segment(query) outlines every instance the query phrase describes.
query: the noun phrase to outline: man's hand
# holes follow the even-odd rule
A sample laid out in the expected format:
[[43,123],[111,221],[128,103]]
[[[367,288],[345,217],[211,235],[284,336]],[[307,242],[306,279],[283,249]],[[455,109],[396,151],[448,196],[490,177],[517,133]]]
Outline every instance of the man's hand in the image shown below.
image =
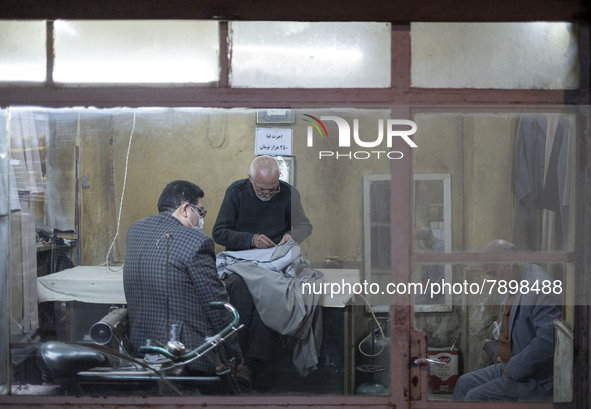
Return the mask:
[[235,370],[236,372],[240,372],[241,368],[242,369],[244,362],[244,360],[241,361],[241,362],[236,365]]
[[507,378],[511,379],[511,377],[506,366],[505,366],[503,370],[504,374]]
[[282,238],[278,245],[280,245],[289,241],[292,240],[292,236],[288,233],[285,233]]
[[256,234],[253,238],[252,243],[254,248],[264,249],[269,248],[275,246],[275,243],[266,236],[263,234]]

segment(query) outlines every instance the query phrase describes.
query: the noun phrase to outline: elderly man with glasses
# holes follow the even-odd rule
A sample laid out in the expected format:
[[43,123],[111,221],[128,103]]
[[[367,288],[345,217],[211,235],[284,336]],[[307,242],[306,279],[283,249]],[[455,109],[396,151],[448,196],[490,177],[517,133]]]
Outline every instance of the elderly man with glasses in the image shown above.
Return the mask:
[[[248,178],[236,181],[228,187],[212,232],[213,240],[230,251],[254,249],[265,249],[293,240],[299,244],[312,233],[312,226],[303,209],[299,192],[291,185],[279,179],[280,171],[276,159],[269,156],[259,156],[251,162]],[[278,334],[264,325],[256,309],[251,295],[243,279],[237,274],[230,274],[225,280],[232,304],[237,308],[245,325],[245,329],[239,333],[241,348],[245,357],[244,378],[250,378],[248,371],[253,371],[252,377],[253,386],[261,389],[267,386],[272,376],[271,371],[274,348],[279,344]]]
[[300,243],[312,233],[312,227],[302,207],[299,192],[294,187],[279,179],[280,173],[278,163],[272,156],[261,156],[254,159],[247,178],[236,181],[228,187],[212,232],[213,239],[217,243],[232,251],[256,248],[268,248],[288,241],[292,239]]

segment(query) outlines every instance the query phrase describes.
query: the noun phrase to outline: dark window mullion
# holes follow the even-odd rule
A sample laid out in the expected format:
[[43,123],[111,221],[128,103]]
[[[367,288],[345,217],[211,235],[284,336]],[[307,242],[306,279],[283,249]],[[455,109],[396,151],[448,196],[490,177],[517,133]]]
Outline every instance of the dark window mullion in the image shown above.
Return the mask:
[[220,21],[218,26],[219,34],[219,88],[229,88],[229,80],[231,59],[230,52],[231,48],[230,48],[229,25],[228,21]]
[[46,23],[46,86],[50,87],[54,87],[53,74],[55,57],[54,46],[55,43],[54,38],[54,20],[47,20]]

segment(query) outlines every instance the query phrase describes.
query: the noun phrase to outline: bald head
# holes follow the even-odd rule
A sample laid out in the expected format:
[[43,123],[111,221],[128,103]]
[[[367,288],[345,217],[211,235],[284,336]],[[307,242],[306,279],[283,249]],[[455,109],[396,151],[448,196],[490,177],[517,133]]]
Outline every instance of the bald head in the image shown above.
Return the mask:
[[[506,280],[518,278],[521,274],[522,268],[519,263],[485,263],[483,267],[486,273],[494,276],[498,279],[502,279]],[[488,253],[515,253],[519,251],[513,243],[500,239],[496,239],[491,241],[485,246],[484,251]]]
[[496,239],[491,241],[485,246],[484,251],[491,253],[513,253],[518,251],[517,247],[512,243],[502,239]]
[[435,241],[435,238],[431,229],[427,227],[423,226],[415,231],[415,240],[424,247],[428,249],[432,248]]

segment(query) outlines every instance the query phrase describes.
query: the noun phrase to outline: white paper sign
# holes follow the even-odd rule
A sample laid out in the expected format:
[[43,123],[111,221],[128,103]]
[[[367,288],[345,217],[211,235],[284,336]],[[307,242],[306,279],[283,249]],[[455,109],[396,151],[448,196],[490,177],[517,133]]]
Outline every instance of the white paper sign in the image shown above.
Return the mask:
[[293,131],[292,129],[278,128],[256,128],[255,139],[255,155],[271,155],[275,156],[282,155],[292,155],[292,139]]

